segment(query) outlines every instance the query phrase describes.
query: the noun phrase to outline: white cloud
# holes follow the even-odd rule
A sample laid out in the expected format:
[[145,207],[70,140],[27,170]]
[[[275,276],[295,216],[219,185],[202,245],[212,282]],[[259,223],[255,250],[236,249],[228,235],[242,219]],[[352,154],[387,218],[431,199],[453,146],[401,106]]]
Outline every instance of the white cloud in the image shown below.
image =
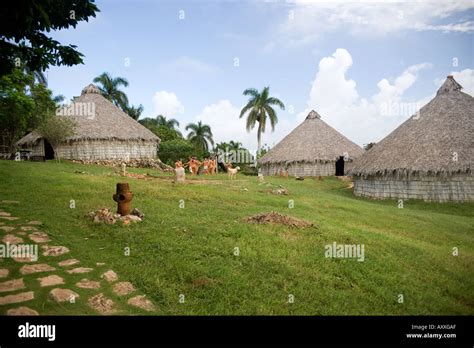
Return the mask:
[[466,19],[452,23],[451,16],[462,13],[474,8],[474,3],[470,0],[452,1],[448,2],[436,0],[410,1],[341,1],[295,0],[289,10],[290,14],[280,27],[279,36],[281,35],[287,43],[296,45],[310,43],[326,32],[341,30],[348,31],[355,35],[364,35],[375,36],[407,30],[414,30],[418,31],[433,30],[445,32],[461,32],[465,33],[474,32],[474,21]]
[[179,100],[175,93],[164,91],[158,91],[154,93],[153,100],[153,104],[154,116],[161,114],[169,118],[173,117],[177,114],[181,114],[184,112],[184,108],[183,104]]
[[410,66],[391,82],[387,79],[381,79],[377,84],[378,92],[369,99],[360,97],[356,87],[356,82],[347,78],[346,73],[352,65],[352,57],[347,50],[341,48],[336,50],[332,56],[321,59],[317,73],[312,85],[306,109],[297,116],[300,123],[312,108],[321,115],[323,120],[360,145],[370,142],[378,141],[399,125],[404,120],[413,114],[430,99],[424,99],[414,102],[403,102],[403,95],[417,80],[419,71],[431,67],[430,63],[424,63]]

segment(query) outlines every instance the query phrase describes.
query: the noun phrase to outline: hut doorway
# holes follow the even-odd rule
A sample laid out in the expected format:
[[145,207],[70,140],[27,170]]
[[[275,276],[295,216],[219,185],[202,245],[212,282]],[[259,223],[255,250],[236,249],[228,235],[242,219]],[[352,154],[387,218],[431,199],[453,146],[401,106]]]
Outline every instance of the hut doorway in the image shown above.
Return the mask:
[[50,160],[54,159],[54,152],[53,148],[49,142],[45,139],[44,140],[44,152],[45,160]]
[[342,155],[336,162],[335,167],[336,171],[335,175],[338,176],[344,176],[344,158]]

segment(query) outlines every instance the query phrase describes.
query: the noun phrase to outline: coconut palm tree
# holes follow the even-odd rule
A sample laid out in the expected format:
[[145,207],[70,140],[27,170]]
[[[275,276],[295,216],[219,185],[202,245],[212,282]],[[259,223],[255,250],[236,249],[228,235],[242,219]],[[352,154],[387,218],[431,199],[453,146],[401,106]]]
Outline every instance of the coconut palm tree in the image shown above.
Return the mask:
[[260,153],[261,147],[261,134],[265,132],[267,120],[268,117],[273,132],[278,120],[276,113],[273,106],[277,106],[284,110],[285,108],[283,102],[276,98],[269,96],[269,87],[266,87],[260,92],[253,88],[246,89],[242,94],[246,96],[251,96],[248,102],[241,111],[240,116],[241,119],[248,112],[246,125],[247,131],[252,130],[258,121],[257,139],[258,143],[257,150],[257,154]]
[[144,109],[144,108],[141,104],[137,107],[131,106],[127,106],[125,110],[123,111],[125,112],[131,117],[135,120],[138,120],[142,113]]
[[209,142],[212,146],[214,144],[213,137],[211,129],[208,125],[203,124],[200,120],[197,124],[193,123],[188,124],[185,129],[190,131],[187,136],[187,139],[198,149],[204,152],[208,152],[209,148]]
[[129,83],[125,78],[119,77],[113,78],[109,73],[105,72],[95,78],[94,78],[93,82],[100,84],[98,87],[101,92],[103,96],[125,111],[128,105],[128,99],[125,93],[119,89],[121,85],[122,86],[127,87]]

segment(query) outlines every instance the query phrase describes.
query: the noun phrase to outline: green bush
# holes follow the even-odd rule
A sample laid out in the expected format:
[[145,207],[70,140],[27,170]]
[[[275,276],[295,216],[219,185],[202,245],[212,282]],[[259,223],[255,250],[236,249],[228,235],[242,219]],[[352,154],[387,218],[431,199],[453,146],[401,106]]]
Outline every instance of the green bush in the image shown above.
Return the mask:
[[187,141],[183,139],[176,139],[174,140],[164,141],[160,143],[158,155],[161,161],[169,164],[170,162],[174,165],[175,161],[180,159],[184,161],[187,161],[189,157],[195,155],[195,150],[193,146]]

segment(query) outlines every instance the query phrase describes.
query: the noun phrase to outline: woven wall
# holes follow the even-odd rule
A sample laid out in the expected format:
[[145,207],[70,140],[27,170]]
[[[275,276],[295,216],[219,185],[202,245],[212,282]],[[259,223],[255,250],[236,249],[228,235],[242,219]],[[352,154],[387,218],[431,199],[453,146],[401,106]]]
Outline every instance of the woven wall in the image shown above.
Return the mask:
[[269,165],[264,165],[260,168],[263,175],[274,175],[276,170],[278,176],[281,168],[283,169],[285,176],[287,168],[289,176],[330,176],[335,175],[335,162],[322,163],[318,162],[314,163],[298,162],[297,163],[289,164],[288,166],[282,165],[273,164]]
[[[99,159],[122,159],[155,158],[157,157],[157,146],[155,142],[135,141],[119,141],[115,140],[107,141],[77,141],[63,145],[58,148],[58,153],[62,159],[88,160]],[[43,139],[40,139],[34,146],[25,146],[23,147],[32,150],[32,155],[39,156],[44,156],[44,146]]]
[[382,199],[387,198],[400,199],[421,199],[426,201],[449,202],[447,201],[461,202],[474,201],[474,176],[471,174],[456,174],[447,177],[437,176],[428,176],[412,175],[409,180],[405,180],[393,177],[381,176],[377,176],[369,177],[365,179],[357,176],[354,181],[354,194],[357,196],[363,196]]
[[63,145],[58,148],[58,152],[61,158],[68,159],[84,160],[103,159],[126,159],[149,158],[156,158],[157,152],[157,146],[155,142],[135,141],[116,141],[118,140],[104,141],[91,140],[89,141],[81,141],[73,142],[69,144]]

